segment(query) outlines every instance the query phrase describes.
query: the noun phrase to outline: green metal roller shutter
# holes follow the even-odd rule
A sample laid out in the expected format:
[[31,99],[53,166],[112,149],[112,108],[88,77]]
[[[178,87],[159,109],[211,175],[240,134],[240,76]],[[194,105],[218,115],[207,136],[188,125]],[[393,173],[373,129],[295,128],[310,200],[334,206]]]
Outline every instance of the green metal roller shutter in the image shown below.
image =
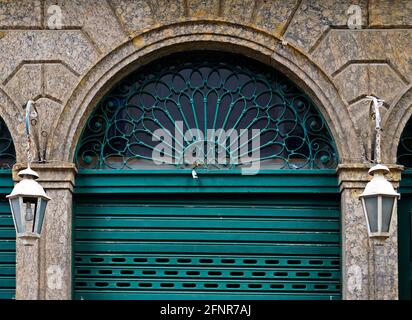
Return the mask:
[[75,203],[74,284],[76,299],[340,299],[340,219],[338,194],[321,195],[237,194],[164,194],[155,196],[141,195],[92,195],[77,195]]
[[8,201],[5,200],[5,194],[0,194],[0,299],[12,299],[15,295],[15,231]]
[[400,187],[401,198],[398,205],[398,235],[399,241],[398,245],[399,255],[399,298],[405,300],[412,300],[412,223],[412,170],[408,169],[403,172]]

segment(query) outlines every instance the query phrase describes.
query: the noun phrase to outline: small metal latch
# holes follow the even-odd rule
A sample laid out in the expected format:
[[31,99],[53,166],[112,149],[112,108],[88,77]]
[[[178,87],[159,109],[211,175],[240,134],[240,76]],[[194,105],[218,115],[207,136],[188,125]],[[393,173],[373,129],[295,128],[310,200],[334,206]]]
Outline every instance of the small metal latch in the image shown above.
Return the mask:
[[194,179],[198,179],[198,175],[195,169],[199,166],[200,166],[198,162],[195,162],[194,167],[192,170],[192,178]]

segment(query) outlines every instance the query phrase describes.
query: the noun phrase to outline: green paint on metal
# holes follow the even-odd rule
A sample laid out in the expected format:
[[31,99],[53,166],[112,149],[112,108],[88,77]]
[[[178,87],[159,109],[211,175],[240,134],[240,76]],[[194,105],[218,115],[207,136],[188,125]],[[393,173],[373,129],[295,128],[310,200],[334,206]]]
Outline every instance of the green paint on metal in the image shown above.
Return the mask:
[[209,193],[218,191],[222,193],[242,192],[255,193],[339,193],[335,170],[262,170],[256,175],[242,175],[236,170],[206,170],[198,172],[199,179],[193,179],[190,170],[180,170],[81,170],[76,178],[76,193],[106,193],[108,187],[111,193],[155,193],[160,194],[171,193]]
[[[195,150],[199,159],[197,164],[204,168],[233,169],[247,164],[246,155],[259,151],[257,159],[262,167],[280,169],[329,169],[337,167],[338,159],[336,148],[326,123],[309,97],[283,75],[274,69],[241,56],[214,52],[187,52],[166,57],[141,68],[124,79],[102,99],[90,117],[82,134],[75,156],[75,161],[79,169],[128,169],[161,167],[153,164],[153,153],[162,154],[163,168],[182,168],[194,166],[186,157]],[[158,129],[165,130],[160,145]],[[231,132],[237,132],[239,139],[233,142]],[[226,159],[225,163],[214,161],[219,157]],[[190,129],[201,131],[199,135],[192,133]]]
[[412,220],[412,170],[407,170],[402,173],[402,179],[400,185],[401,198],[398,204],[398,229],[399,271],[399,293],[400,299],[404,299],[411,300],[412,298]]
[[5,197],[11,190],[13,186],[13,182],[11,176],[11,172],[8,170],[2,170],[0,173],[0,299],[14,299],[15,295],[15,238],[16,236],[9,204]]
[[14,164],[16,161],[15,149],[11,135],[3,119],[0,118],[0,170],[11,169],[11,168]]
[[214,193],[193,195],[181,194],[170,194],[166,196],[136,194],[130,195],[86,195],[76,194],[74,212],[74,292],[75,299],[308,299],[340,299],[340,231],[339,194],[315,195],[291,195],[287,197],[280,194],[226,194]]
[[15,239],[16,235],[12,217],[8,201],[6,199],[6,195],[11,192],[13,185],[11,167],[15,164],[16,160],[15,149],[11,135],[3,119],[0,118],[0,299],[13,299],[15,295]]

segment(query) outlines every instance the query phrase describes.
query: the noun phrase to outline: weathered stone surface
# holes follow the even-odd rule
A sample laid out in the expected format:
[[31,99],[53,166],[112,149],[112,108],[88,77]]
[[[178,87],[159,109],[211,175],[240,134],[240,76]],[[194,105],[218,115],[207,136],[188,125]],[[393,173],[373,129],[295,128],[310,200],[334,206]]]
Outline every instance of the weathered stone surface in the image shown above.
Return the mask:
[[41,281],[40,285],[41,293],[41,299],[54,300],[71,299],[72,294],[71,292],[72,274],[71,270],[72,262],[71,226],[72,222],[72,192],[68,189],[56,189],[51,186],[45,189],[49,197],[53,198],[49,202],[46,211],[44,226],[44,241],[42,242],[41,259],[42,268],[41,269]]
[[0,29],[13,27],[14,28],[40,28],[42,25],[41,4],[41,0],[0,0]]
[[40,251],[39,249],[41,240],[32,246],[25,246],[19,241],[16,242],[16,278],[19,281],[16,281],[16,300],[36,300],[40,299],[40,284],[39,280],[40,268]]
[[169,23],[180,20],[184,19],[186,13],[185,10],[185,0],[172,0],[174,1],[166,0],[150,0],[150,5],[153,11],[154,15],[154,20],[155,24],[165,23]]
[[5,87],[5,89],[9,95],[13,100],[17,106],[24,106],[28,100],[32,99],[32,100],[41,95],[42,91],[42,69],[41,64],[26,64],[21,66],[16,73],[13,78],[9,81]]
[[58,31],[40,31],[10,30],[0,41],[0,46],[2,49],[0,52],[0,60],[2,63],[2,71],[0,74],[0,83],[3,83],[7,78],[11,76],[23,61],[34,61],[43,60],[61,61],[65,63],[78,74],[84,73],[92,63],[96,61],[98,56],[92,44],[85,38],[84,34],[80,31],[56,30]]
[[283,32],[289,17],[292,13],[298,2],[297,0],[288,1],[278,0],[269,1],[265,0],[258,0],[255,11],[255,24],[259,27],[275,35],[276,36],[280,36]]
[[362,26],[365,26],[367,22],[367,0],[345,0],[341,1],[329,0],[320,0],[316,1],[308,0],[304,0],[294,16],[285,34],[285,39],[292,44],[293,44],[300,48],[306,52],[310,51],[317,41],[329,28],[347,26],[348,18],[347,10],[352,5],[359,5],[362,10]]
[[47,28],[47,20],[49,16],[46,9],[53,5],[57,5],[61,8],[62,20],[62,28],[67,28],[80,27],[91,38],[94,44],[98,47],[101,52],[106,53],[124,41],[127,37],[120,24],[106,0],[79,0],[75,1],[71,0],[46,0],[44,3],[46,15],[45,18]]
[[373,27],[380,27],[384,26],[386,27],[395,26],[412,26],[412,1],[408,0],[370,0],[369,5],[369,25]]
[[39,153],[36,157],[39,160],[44,160],[45,158],[48,139],[51,134],[51,130],[53,125],[61,111],[62,105],[48,98],[41,98],[35,101],[35,105],[38,115],[38,121],[36,127],[33,127],[32,132],[36,131],[38,148],[37,149]]
[[398,94],[403,91],[406,85],[395,71],[386,63],[354,63],[348,66],[335,76],[335,80],[345,100],[350,104],[354,101],[366,95],[373,95],[377,96],[381,99],[385,100],[386,103],[390,105]]
[[[349,113],[356,127],[357,132],[363,145],[365,153],[364,155],[366,160],[372,159],[372,144],[374,131],[373,122],[370,117],[370,101],[360,100],[355,102],[348,106]],[[383,109],[380,111],[384,111]]]
[[353,61],[362,61],[366,62],[369,60],[384,62],[389,61],[392,67],[396,69],[400,75],[409,80],[412,80],[412,64],[410,63],[412,54],[412,30],[359,30],[355,31],[341,30],[331,30],[322,42],[313,53],[313,59],[326,70],[329,74],[332,74],[347,64]]
[[187,0],[188,12],[188,16],[195,18],[213,17],[217,17],[219,12],[219,10],[220,0]]
[[68,98],[75,86],[78,81],[78,77],[71,72],[67,67],[61,64],[46,64],[43,66],[44,70],[44,90],[43,94],[46,96],[52,97],[64,103]]
[[129,34],[137,33],[146,29],[156,24],[150,4],[149,0],[110,0],[113,7],[118,18],[124,26],[126,30]]
[[222,15],[226,20],[231,21],[242,21],[246,23],[250,21],[252,17],[255,6],[256,0],[221,0]]

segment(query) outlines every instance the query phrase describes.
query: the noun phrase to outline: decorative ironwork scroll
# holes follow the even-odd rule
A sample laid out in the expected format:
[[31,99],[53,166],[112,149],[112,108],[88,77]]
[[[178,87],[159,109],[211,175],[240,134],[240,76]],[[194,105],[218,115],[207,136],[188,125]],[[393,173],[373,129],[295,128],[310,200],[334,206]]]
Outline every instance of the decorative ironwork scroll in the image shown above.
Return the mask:
[[15,164],[16,160],[16,155],[14,146],[12,138],[10,133],[4,121],[0,117],[0,170],[9,169],[11,169],[14,164]]
[[[335,168],[338,161],[336,148],[326,123],[309,97],[281,73],[270,67],[238,55],[213,52],[197,51],[177,54],[166,57],[145,66],[128,76],[115,86],[99,103],[88,120],[77,148],[75,160],[80,169],[130,169],[155,167],[159,156],[163,161],[161,168],[185,167],[226,168],[243,167],[252,156],[258,160],[262,168],[316,169]],[[186,160],[192,155],[194,149],[196,154],[196,163]]]
[[412,168],[412,118],[410,119],[409,119],[402,133],[399,144],[397,154],[397,160],[398,164],[405,166],[405,168],[410,169]]

